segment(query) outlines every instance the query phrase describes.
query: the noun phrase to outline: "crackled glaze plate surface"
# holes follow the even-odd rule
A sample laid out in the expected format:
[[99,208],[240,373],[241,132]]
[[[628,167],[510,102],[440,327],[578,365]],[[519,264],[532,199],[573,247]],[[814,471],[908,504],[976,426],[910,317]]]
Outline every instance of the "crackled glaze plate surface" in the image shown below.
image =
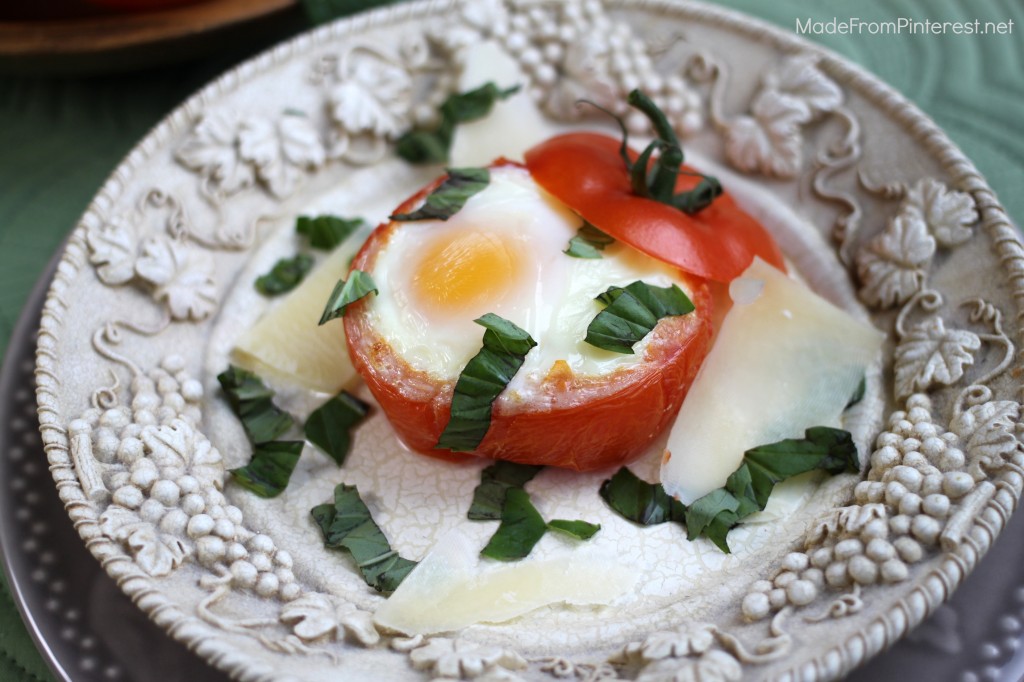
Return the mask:
[[[435,3],[410,4],[343,22],[298,38],[222,77],[173,112],[115,171],[73,233],[44,309],[37,370],[42,435],[61,497],[89,550],[146,613],[208,660],[240,679],[334,679],[341,665],[349,678],[445,678],[830,679],[841,675],[898,638],[941,604],[989,547],[1014,509],[1022,484],[1017,393],[1021,246],[996,199],[970,164],[929,121],[893,92],[851,65],[751,20],[699,6],[673,3]],[[482,545],[493,528],[466,522],[464,515],[484,462],[456,467],[404,452],[379,413],[358,430],[353,453],[342,469],[309,447],[284,495],[263,501],[226,482],[225,471],[248,461],[246,439],[216,389],[233,341],[266,307],[250,287],[255,274],[296,249],[293,218],[301,213],[329,212],[377,220],[438,170],[410,168],[391,154],[393,138],[433,111],[454,86],[467,52],[486,40],[500,45],[529,76],[528,92],[546,116],[560,125],[593,125],[573,104],[582,96],[612,108],[638,84],[661,102],[690,150],[774,231],[795,267],[819,292],[887,332],[886,357],[845,424],[859,443],[865,470],[790,494],[787,505],[730,535],[735,551],[726,556],[704,541],[689,543],[676,525],[638,529],[610,514],[596,494],[608,471],[584,475],[546,470],[530,485],[531,495],[544,515],[600,520],[603,530],[583,548],[546,538],[534,552],[540,560],[573,553],[631,571],[636,583],[607,607],[546,606],[506,623],[474,625],[432,637],[400,637],[373,624],[383,598],[367,588],[346,556],[325,551],[307,514],[340,482],[357,485],[396,550],[418,560],[452,527]],[[655,476],[657,453],[631,465],[641,476]]]

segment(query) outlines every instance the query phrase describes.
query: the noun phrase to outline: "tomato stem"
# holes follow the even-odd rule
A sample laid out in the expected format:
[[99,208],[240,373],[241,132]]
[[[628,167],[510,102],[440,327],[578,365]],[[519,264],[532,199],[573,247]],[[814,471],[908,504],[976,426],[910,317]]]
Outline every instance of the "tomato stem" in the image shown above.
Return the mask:
[[[580,104],[587,104],[607,114],[615,120],[621,130],[622,136],[619,152],[628,173],[633,194],[671,206],[692,215],[709,206],[723,191],[720,182],[714,177],[682,170],[685,155],[671,123],[654,101],[637,88],[627,95],[627,103],[641,112],[648,118],[657,136],[638,156],[635,162],[630,159],[628,144],[628,131],[622,118],[611,111],[589,100],[579,100]],[[674,194],[679,174],[700,176],[701,180],[692,190]]]
[[627,95],[627,103],[645,114],[651,122],[654,129],[660,139],[669,145],[673,146],[680,150],[680,157],[679,164],[683,162],[681,146],[673,128],[666,116],[654,102],[644,93],[638,89],[634,89]]

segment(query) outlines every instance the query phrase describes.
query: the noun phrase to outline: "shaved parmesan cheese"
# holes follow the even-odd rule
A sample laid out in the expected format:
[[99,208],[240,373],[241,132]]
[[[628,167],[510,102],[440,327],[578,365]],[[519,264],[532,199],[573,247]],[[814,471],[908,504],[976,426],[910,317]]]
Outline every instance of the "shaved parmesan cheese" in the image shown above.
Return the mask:
[[343,325],[339,324],[318,325],[324,307],[337,281],[347,275],[350,260],[368,235],[368,227],[355,232],[332,252],[299,286],[265,314],[237,340],[232,352],[233,362],[264,377],[294,383],[310,390],[334,394],[353,382],[357,376],[348,356]]
[[445,534],[374,615],[375,622],[380,626],[409,635],[430,634],[457,630],[478,623],[498,623],[510,620],[543,606],[558,603],[573,605],[605,605],[631,590],[637,579],[636,572],[615,563],[613,559],[579,547],[556,557],[505,563],[479,559],[479,550],[465,535],[454,529]]
[[530,97],[527,88],[530,79],[524,75],[517,62],[497,43],[490,41],[468,47],[463,56],[464,67],[459,77],[458,88],[460,92],[466,92],[491,82],[504,89],[517,85],[521,86],[520,90],[507,99],[496,102],[489,114],[481,119],[461,124],[456,128],[450,152],[450,165],[455,167],[486,166],[499,157],[522,161],[525,150],[554,135],[555,129],[542,115]]
[[866,322],[858,320],[758,258],[729,288],[735,304],[725,317],[715,343],[694,382],[670,432],[661,469],[661,482],[667,492],[687,504],[723,485],[742,462],[743,453],[750,448],[788,438],[802,438],[806,428],[813,426],[839,426],[841,415],[880,348],[885,336]]

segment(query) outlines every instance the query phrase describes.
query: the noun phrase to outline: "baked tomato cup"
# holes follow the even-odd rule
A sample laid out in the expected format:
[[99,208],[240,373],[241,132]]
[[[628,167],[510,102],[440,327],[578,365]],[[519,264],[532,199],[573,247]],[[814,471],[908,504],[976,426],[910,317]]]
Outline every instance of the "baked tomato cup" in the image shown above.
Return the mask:
[[[483,172],[488,179],[455,210],[436,218],[392,220],[378,227],[355,258],[351,269],[369,273],[378,291],[349,305],[344,318],[348,348],[354,364],[402,440],[413,450],[436,457],[461,458],[467,454],[528,464],[557,466],[584,471],[619,465],[643,453],[655,437],[672,421],[710,346],[712,301],[706,282],[591,228],[580,216],[539,186],[524,166],[499,161]],[[534,341],[490,406],[482,440],[458,453],[439,445],[450,422],[457,383],[481,350],[485,329],[476,321],[487,316],[508,321]],[[600,313],[611,312],[622,291],[636,293],[639,301],[667,298],[686,301],[688,308],[647,311],[649,332],[627,313],[638,339],[613,350],[594,344],[593,324]],[[397,217],[413,215],[451,175],[423,189],[394,211]]]

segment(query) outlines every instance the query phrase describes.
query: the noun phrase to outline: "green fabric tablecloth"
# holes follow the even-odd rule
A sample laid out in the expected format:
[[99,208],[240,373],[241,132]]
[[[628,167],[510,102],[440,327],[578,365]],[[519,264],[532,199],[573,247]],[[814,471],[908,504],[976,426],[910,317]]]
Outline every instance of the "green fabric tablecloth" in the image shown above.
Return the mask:
[[[13,327],[31,288],[47,262],[102,183],[128,150],[172,108],[214,76],[267,46],[266,38],[257,43],[242,43],[190,63],[126,74],[79,77],[36,77],[0,76],[0,354],[6,347]],[[844,0],[723,0],[719,4],[757,16],[793,31],[797,22],[855,18],[866,21],[908,19],[1014,22],[1010,35],[824,35],[806,36],[858,62],[908,96],[937,121],[977,165],[1018,223],[1024,216],[1024,73],[1024,4],[1019,0],[866,0],[855,4]],[[4,583],[0,588],[0,680],[52,679],[24,628]],[[278,28],[273,40],[284,39],[303,27],[298,15]],[[375,4],[374,0],[360,0],[360,6]]]

